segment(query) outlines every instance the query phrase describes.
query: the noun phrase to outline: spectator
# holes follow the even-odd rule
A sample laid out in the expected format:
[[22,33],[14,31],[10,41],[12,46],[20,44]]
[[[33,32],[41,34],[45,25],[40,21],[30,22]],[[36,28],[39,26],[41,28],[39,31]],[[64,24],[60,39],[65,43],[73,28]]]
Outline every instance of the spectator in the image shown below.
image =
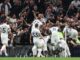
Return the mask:
[[80,0],[74,0],[71,2],[71,6],[72,4],[75,8],[79,8],[78,7],[80,4]]
[[21,40],[20,41],[22,45],[30,45],[29,37],[29,33],[28,26],[24,26],[22,35],[21,36]]
[[14,4],[11,9],[11,13],[15,14],[18,19],[19,17],[19,13],[20,13],[22,9],[21,5],[21,1],[19,0],[15,0]]
[[10,10],[12,7],[10,3],[10,0],[4,0],[3,4],[2,2],[0,8],[2,9],[0,11],[3,11],[7,17],[8,14],[9,16]]

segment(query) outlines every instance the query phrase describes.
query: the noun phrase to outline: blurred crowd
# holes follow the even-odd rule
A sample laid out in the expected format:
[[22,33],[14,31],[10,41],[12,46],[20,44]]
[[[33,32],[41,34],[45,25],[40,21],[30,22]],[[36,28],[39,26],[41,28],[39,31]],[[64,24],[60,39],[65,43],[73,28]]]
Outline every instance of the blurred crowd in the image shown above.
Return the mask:
[[[44,23],[45,21],[48,26],[48,24],[52,25],[57,24],[59,27],[59,25],[68,26],[73,28],[77,30],[78,32],[78,39],[80,39],[80,0],[49,0],[51,1],[45,0],[0,0],[0,22],[1,24],[1,20],[6,19],[11,28],[12,34],[14,36],[10,36],[8,37],[12,39],[11,43],[15,45],[16,44],[28,45],[33,44],[30,40],[31,40],[30,36],[31,30],[32,22],[39,17],[43,20]],[[75,47],[78,44],[80,44],[80,41],[78,41],[74,43],[72,42],[71,42]],[[42,14],[39,16],[38,15],[38,14]]]

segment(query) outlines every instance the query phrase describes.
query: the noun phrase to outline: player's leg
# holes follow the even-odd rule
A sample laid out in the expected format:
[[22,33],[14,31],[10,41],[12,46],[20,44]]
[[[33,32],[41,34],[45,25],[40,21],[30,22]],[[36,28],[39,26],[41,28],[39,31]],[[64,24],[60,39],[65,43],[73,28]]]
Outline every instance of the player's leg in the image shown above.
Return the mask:
[[44,40],[44,42],[43,53],[46,57],[48,54],[47,43],[49,39],[49,36],[48,36],[44,37],[45,42]]
[[42,53],[41,54],[42,50],[41,48],[38,48],[38,52],[37,57],[41,57]]
[[65,47],[67,56],[68,57],[72,56],[71,55],[69,48],[66,42],[66,49]]
[[33,56],[36,56],[37,54],[37,46],[35,44],[32,48]]
[[54,47],[53,43],[50,43],[49,49],[51,57],[52,55],[53,57],[53,51],[55,50]]
[[2,44],[4,45],[2,46],[0,51],[2,54],[2,52],[6,55],[4,56],[8,56],[6,48],[8,46],[6,44]]
[[56,51],[55,53],[56,48],[56,44],[57,44],[56,40],[58,40],[56,36],[55,38],[54,35],[51,40],[52,49],[51,47],[52,51],[52,56],[56,56]]
[[1,49],[0,50],[0,55],[2,55],[2,52],[5,50],[6,46],[7,45],[2,45]]
[[1,35],[1,41],[3,45],[2,46],[0,50],[1,54],[2,52],[6,55],[4,56],[8,56],[6,49],[6,48],[8,44],[8,35]]
[[39,39],[38,41],[38,45],[37,46],[38,52],[37,57],[44,57],[42,54],[42,50],[44,46],[44,40],[43,39]]
[[61,47],[59,55],[61,57],[68,57],[67,50],[67,45],[65,41],[63,40],[61,40],[59,45],[60,49]]
[[37,39],[32,38],[34,39],[33,40],[34,46],[32,48],[33,56],[36,56],[37,54]]
[[7,49],[6,50],[7,45],[3,45],[4,49],[3,50],[3,54],[4,52],[5,56],[8,56]]

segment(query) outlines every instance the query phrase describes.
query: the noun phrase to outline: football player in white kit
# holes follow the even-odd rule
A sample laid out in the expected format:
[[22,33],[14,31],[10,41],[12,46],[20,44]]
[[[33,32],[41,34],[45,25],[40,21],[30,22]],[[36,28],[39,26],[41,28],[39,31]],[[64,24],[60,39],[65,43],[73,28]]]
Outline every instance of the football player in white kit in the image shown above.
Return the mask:
[[[70,56],[70,52],[67,44],[65,40],[64,39],[64,35],[62,34],[62,30],[64,30],[60,27],[62,26],[58,27],[55,27],[55,30],[53,26],[51,29],[52,33],[51,38],[51,43],[53,47],[52,46],[53,52],[58,52],[56,53],[55,54],[59,54],[60,57],[65,57]],[[53,30],[52,31],[52,29],[53,29]],[[57,55],[55,55],[55,56],[56,56]]]
[[58,44],[57,44],[59,49],[60,47],[62,49],[59,53],[59,57],[67,57],[71,56],[71,54],[68,46],[64,37],[63,28],[63,26],[61,26],[58,32],[59,40]]
[[31,31],[35,28],[35,24],[38,24],[38,30],[42,24],[43,25],[42,21],[40,20],[42,20],[42,16],[40,15],[43,15],[39,13],[37,18],[32,22],[32,26]]
[[[76,29],[72,28],[70,28],[69,34],[69,38],[73,39],[71,41],[71,43],[75,46],[80,45],[80,42],[78,38],[78,31]],[[72,42],[73,40],[73,44]]]
[[[74,23],[70,23],[72,24],[64,28],[63,32],[66,33],[66,37],[68,37],[69,43],[70,43],[75,46],[79,44],[80,44],[80,42],[78,38],[78,32],[75,28],[74,29],[75,25]],[[76,42],[76,43],[75,44],[75,42]]]
[[59,26],[58,28],[58,25],[57,27],[55,23],[50,29],[51,33],[51,43],[52,47],[51,50],[55,51],[55,47],[59,40],[58,36],[57,32],[58,33]]
[[0,35],[2,44],[3,44],[0,50],[0,54],[2,54],[2,52],[6,55],[4,56],[8,56],[6,49],[6,48],[8,45],[8,40],[9,42],[8,35],[11,31],[10,28],[10,26],[5,22],[7,21],[3,21],[0,26]]
[[[44,40],[42,35],[41,34],[40,30],[38,28],[38,24],[35,24],[35,28],[31,31],[31,34],[33,38],[33,41],[34,45],[32,49],[33,55],[34,56],[38,55],[36,56],[38,57],[43,57],[42,53],[41,53],[44,46]],[[38,50],[38,54],[37,52]]]
[[[37,55],[37,47],[35,43],[36,41],[40,41],[39,37],[40,37],[41,32],[40,32],[40,28],[43,24],[41,20],[42,20],[42,14],[40,12],[34,21],[32,22],[32,28],[31,28],[31,36],[33,36],[33,43],[34,43],[34,45],[32,49],[33,52],[33,56],[36,56]],[[37,36],[37,38],[35,36],[36,35],[36,32],[38,33],[39,36]],[[37,28],[35,27],[37,23],[38,26],[37,26]],[[30,40],[31,40],[31,37],[30,37]],[[33,33],[35,33],[33,34]],[[38,31],[37,31],[38,30]],[[39,45],[39,44],[38,45]]]

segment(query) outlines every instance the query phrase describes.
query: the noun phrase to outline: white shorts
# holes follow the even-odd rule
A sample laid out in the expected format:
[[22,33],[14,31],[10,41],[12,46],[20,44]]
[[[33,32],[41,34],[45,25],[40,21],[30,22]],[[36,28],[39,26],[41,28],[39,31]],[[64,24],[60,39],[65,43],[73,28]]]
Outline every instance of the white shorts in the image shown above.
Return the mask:
[[8,40],[9,42],[8,35],[6,34],[1,34],[1,40],[2,44],[4,44],[8,45]]
[[37,41],[37,46],[38,48],[42,48],[43,50],[44,44],[45,44],[43,39],[39,39],[41,40]]
[[33,38],[33,41],[34,45],[38,46],[36,47],[40,47],[44,46],[44,40],[39,38]]

